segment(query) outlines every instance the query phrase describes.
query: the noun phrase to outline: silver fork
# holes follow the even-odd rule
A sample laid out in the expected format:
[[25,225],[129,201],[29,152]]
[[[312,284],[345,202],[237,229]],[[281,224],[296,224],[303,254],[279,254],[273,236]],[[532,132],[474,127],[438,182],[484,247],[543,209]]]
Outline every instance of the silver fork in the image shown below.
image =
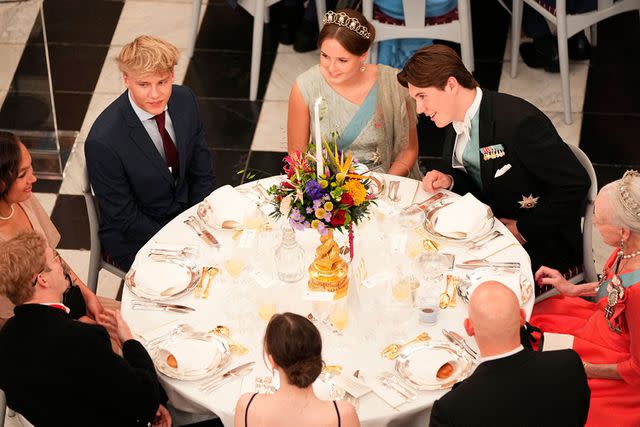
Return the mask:
[[409,387],[401,383],[397,377],[393,374],[389,372],[384,372],[378,377],[382,384],[395,390],[402,395],[408,399],[413,400],[417,397],[417,393],[409,388]]
[[487,235],[477,239],[476,240],[471,242],[472,243],[470,247],[470,249],[477,249],[482,247],[488,243],[502,236],[503,234],[500,230],[496,230],[491,233]]

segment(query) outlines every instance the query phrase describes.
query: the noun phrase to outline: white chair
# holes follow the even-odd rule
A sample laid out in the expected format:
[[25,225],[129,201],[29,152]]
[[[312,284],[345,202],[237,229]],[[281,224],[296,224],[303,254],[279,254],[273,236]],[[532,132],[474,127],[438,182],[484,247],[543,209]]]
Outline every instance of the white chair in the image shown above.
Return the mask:
[[315,0],[315,4],[319,29],[321,32],[323,25],[322,21],[324,17],[326,13],[326,0]]
[[[566,124],[572,124],[571,111],[570,80],[568,50],[568,39],[574,35],[588,27],[593,26],[599,22],[612,16],[632,10],[640,10],[640,0],[598,0],[598,6],[596,10],[585,13],[570,15],[566,14],[566,0],[557,0],[555,9],[544,5],[544,0],[513,0],[511,47],[511,77],[516,78],[518,61],[514,59],[519,57],[519,50],[523,5],[524,1],[549,21],[557,26],[557,33],[559,60],[564,109],[564,120]],[[596,45],[596,39],[592,36],[592,44]],[[594,30],[591,35],[596,35]]]
[[102,254],[101,245],[99,237],[99,222],[98,213],[93,193],[90,185],[86,163],[83,167],[83,179],[82,190],[84,197],[89,221],[90,235],[90,257],[87,283],[87,287],[97,294],[97,287],[99,271],[104,269],[117,276],[124,279],[126,273],[111,264],[108,263],[102,259]]
[[[422,38],[447,40],[460,43],[461,47],[461,58],[468,71],[474,72],[474,61],[471,16],[469,0],[458,0],[458,19],[447,23],[429,25],[425,23],[425,7],[427,0],[403,0],[404,15],[405,25],[396,25],[383,23],[373,18],[373,0],[363,0],[363,14],[373,25],[376,32],[376,41],[381,41],[402,38]],[[377,44],[371,51],[371,63],[377,63]]]
[[190,40],[188,55],[189,58],[192,58],[195,49],[195,45],[197,38],[199,27],[200,16],[201,6],[202,0],[193,0],[192,20],[192,24]]
[[7,410],[7,406],[5,393],[1,390],[0,391],[0,427],[4,427],[5,423],[5,417]]
[[[597,281],[597,276],[593,251],[593,210],[595,201],[598,191],[598,186],[596,174],[592,164],[590,160],[584,152],[578,147],[574,145],[567,144],[589,175],[591,185],[588,191],[582,222],[583,246],[583,271],[567,280],[575,284],[583,282],[593,282]],[[541,301],[551,296],[558,294],[557,290],[554,288],[540,295],[536,299],[536,303]]]

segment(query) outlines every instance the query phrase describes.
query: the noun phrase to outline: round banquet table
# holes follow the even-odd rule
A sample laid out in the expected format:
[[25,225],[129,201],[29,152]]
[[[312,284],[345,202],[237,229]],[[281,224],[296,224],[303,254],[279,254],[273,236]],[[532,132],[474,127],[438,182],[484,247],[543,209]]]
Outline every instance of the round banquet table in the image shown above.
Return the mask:
[[[197,214],[195,205],[178,216],[157,233],[138,253],[133,268],[146,258],[152,245],[163,244],[193,245],[199,248],[198,265],[219,265],[221,271],[212,281],[209,299],[196,299],[193,292],[168,302],[194,307],[195,311],[188,314],[155,311],[133,310],[130,303],[140,299],[125,286],[122,299],[122,313],[133,331],[141,336],[174,324],[189,323],[197,329],[205,331],[221,324],[229,326],[234,337],[251,349],[248,354],[241,356],[233,355],[225,370],[249,361],[255,361],[253,373],[244,378],[254,380],[256,375],[270,373],[264,362],[262,344],[265,324],[257,315],[257,301],[266,296],[264,288],[251,281],[248,272],[234,281],[225,270],[224,261],[238,244],[230,231],[211,230],[220,243],[219,248],[208,246],[183,222],[188,216]],[[446,341],[441,332],[443,328],[458,332],[475,347],[474,339],[468,337],[462,324],[467,314],[467,306],[459,298],[457,306],[440,311],[437,324],[429,326],[419,323],[416,310],[404,321],[402,330],[394,330],[396,319],[384,320],[384,313],[360,310],[358,316],[350,314],[347,328],[339,336],[326,326],[320,326],[323,342],[323,360],[328,364],[340,364],[348,374],[358,369],[366,381],[384,371],[393,371],[395,362],[382,358],[379,353],[388,343],[405,341],[426,330],[434,340]],[[198,390],[199,382],[182,381],[158,374],[172,405],[179,410],[195,414],[217,414],[225,426],[232,426],[236,402],[241,392],[253,390],[252,385],[237,379],[210,393]],[[271,219],[273,225],[270,238],[256,238],[251,248],[243,249],[248,271],[265,271],[274,278],[275,287],[265,290],[277,296],[276,312],[292,311],[305,316],[313,311],[311,302],[303,298],[307,276],[297,283],[280,282],[275,273],[274,251],[280,242],[282,219],[277,222]],[[449,390],[419,391],[417,399],[393,408],[373,392],[359,398],[358,415],[363,426],[426,426],[433,402]],[[355,229],[355,259],[363,259],[368,278],[374,277],[387,269],[395,268],[389,255],[389,235],[399,232],[394,226],[397,221],[373,207],[373,214]],[[385,175],[386,182],[400,180],[397,207],[407,206],[412,200],[421,201],[429,197],[418,181]],[[520,245],[514,245],[492,257],[490,261],[515,261],[521,263],[521,273],[533,284],[529,255]],[[308,229],[295,235],[305,251],[305,268],[311,265],[319,240],[317,231]],[[473,257],[463,244],[442,242],[440,252],[455,254],[456,264]],[[257,194],[256,181],[239,187],[246,195]],[[259,181],[265,189],[284,177],[272,177]],[[523,305],[528,319],[534,304],[532,295]],[[510,237],[505,226],[496,220],[494,227]],[[265,213],[273,209],[268,203],[260,206]],[[414,263],[402,264],[411,267]]]

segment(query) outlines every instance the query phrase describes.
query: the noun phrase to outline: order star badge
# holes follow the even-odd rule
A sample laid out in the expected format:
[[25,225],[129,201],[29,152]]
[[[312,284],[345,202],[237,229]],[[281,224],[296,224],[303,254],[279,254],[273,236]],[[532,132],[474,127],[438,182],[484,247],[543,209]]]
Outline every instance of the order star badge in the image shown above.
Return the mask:
[[539,197],[533,197],[531,193],[528,197],[526,196],[522,196],[522,200],[517,202],[520,204],[520,208],[525,209],[530,209],[536,206],[537,203],[539,199]]

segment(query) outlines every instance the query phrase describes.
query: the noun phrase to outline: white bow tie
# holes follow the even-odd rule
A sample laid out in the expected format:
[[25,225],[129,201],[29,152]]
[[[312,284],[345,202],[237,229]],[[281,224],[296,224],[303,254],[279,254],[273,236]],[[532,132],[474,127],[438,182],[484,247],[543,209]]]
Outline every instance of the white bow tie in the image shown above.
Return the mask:
[[470,135],[470,130],[471,124],[469,120],[464,120],[466,121],[456,121],[452,122],[452,124],[457,135],[465,134],[468,138]]

